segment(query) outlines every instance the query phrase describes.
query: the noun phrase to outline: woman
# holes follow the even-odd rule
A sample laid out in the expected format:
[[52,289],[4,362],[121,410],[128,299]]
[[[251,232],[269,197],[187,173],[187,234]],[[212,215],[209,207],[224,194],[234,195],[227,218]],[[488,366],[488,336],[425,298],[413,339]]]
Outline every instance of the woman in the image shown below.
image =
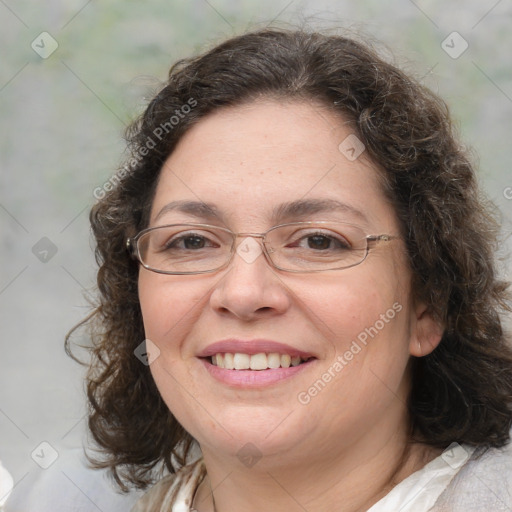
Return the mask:
[[93,315],[94,357],[88,377],[89,426],[100,451],[95,466],[109,468],[121,488],[144,488],[160,479],[132,510],[137,511],[351,511],[510,510],[512,459],[508,444],[512,415],[512,355],[498,315],[509,308],[506,284],[497,279],[493,259],[497,227],[490,209],[480,198],[472,168],[453,134],[447,109],[441,100],[381,58],[370,48],[345,37],[269,29],[232,38],[197,58],[179,61],[170,71],[169,80],[128,132],[131,157],[116,177],[116,186],[95,205],[90,217],[97,242],[99,304]]

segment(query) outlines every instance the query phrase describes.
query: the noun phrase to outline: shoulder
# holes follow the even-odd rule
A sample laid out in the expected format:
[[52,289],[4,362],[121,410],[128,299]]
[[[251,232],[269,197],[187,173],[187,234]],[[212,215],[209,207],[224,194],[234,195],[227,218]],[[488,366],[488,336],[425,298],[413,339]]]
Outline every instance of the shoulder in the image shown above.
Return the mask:
[[163,478],[152,487],[134,506],[130,512],[173,512],[175,509],[184,512],[190,510],[195,491],[204,477],[205,471],[203,460],[200,459],[195,462],[182,467],[177,473],[168,475]]
[[479,512],[483,510],[491,510],[495,512],[509,512],[512,508],[512,442],[503,447],[497,448],[477,449],[461,469],[445,491],[441,495],[433,511],[438,512],[450,511],[457,512]]

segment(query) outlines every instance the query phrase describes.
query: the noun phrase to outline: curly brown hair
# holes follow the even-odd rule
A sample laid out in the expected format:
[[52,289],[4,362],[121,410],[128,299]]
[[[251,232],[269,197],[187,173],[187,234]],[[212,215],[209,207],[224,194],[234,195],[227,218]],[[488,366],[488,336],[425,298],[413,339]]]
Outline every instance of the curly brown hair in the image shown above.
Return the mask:
[[[212,111],[263,97],[278,99],[320,102],[352,123],[382,176],[384,189],[395,209],[407,248],[412,274],[412,292],[415,299],[423,301],[445,328],[441,343],[429,356],[413,359],[412,386],[409,402],[412,438],[442,449],[452,442],[484,446],[499,446],[507,443],[512,422],[512,352],[502,328],[500,314],[511,310],[506,284],[497,278],[494,255],[499,229],[494,208],[480,196],[474,171],[454,132],[445,103],[419,83],[380,57],[372,47],[350,38],[304,30],[265,29],[234,37],[197,57],[180,60],[170,68],[168,81],[125,134],[132,155],[118,172],[115,186],[95,204],[89,216],[96,241],[98,300],[97,306],[85,322],[92,330],[92,359],[87,378],[90,431],[103,456],[94,459],[94,466],[108,468],[123,491],[132,486],[143,488],[153,481],[157,468],[175,472],[183,463],[194,441],[176,420],[160,396],[148,367],[134,357],[134,349],[145,339],[137,288],[139,266],[126,249],[126,239],[147,227],[152,200],[161,167],[185,132]],[[171,116],[181,114],[178,123],[170,123]],[[71,353],[68,334],[66,349]]]

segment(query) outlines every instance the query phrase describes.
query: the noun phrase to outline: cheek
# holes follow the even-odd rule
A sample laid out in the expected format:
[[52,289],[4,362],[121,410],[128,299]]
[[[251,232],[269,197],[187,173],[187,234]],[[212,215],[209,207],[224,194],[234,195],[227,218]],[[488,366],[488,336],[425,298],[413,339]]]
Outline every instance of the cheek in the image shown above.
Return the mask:
[[389,268],[385,267],[376,273],[362,272],[348,273],[340,277],[327,279],[316,287],[306,287],[302,290],[304,301],[314,312],[313,320],[328,344],[325,361],[316,378],[322,381],[317,386],[315,378],[310,383],[311,388],[302,390],[310,397],[320,395],[316,388],[323,389],[324,383],[327,391],[314,399],[318,408],[334,406],[341,416],[349,413],[368,421],[369,410],[380,411],[388,405],[399,395],[409,358],[410,314],[407,282],[400,278]]
[[310,320],[323,334],[325,339],[331,341],[332,348],[337,352],[346,350],[352,341],[358,339],[362,340],[375,334],[375,328],[378,333],[392,338],[392,343],[398,342],[397,332],[407,330],[406,315],[405,311],[408,300],[407,286],[394,272],[382,271],[371,273],[354,268],[351,272],[341,273],[334,276],[315,276],[315,287],[306,281],[290,284],[290,288],[295,290],[298,301],[303,303],[302,313],[308,315]]
[[302,391],[301,399],[314,401],[319,415],[328,406],[341,423],[347,415],[362,425],[394,403],[397,396],[401,396],[409,354],[410,325],[408,317],[410,313],[407,290],[380,274],[374,277],[366,276],[366,281],[358,280],[358,286],[349,278],[344,279],[343,284],[326,282],[315,290],[302,291],[308,296],[305,300],[314,310],[315,325],[322,331],[324,340],[329,342],[329,349],[326,353],[326,359],[318,373]]
[[[182,345],[190,330],[194,325],[201,309],[200,302],[206,291],[193,277],[187,276],[186,280],[177,276],[167,276],[141,271],[138,284],[140,301],[146,338],[151,340],[159,349],[158,357],[150,364],[150,371],[163,399],[174,415],[187,425],[197,425],[211,421],[201,408],[194,400],[190,400],[190,396],[200,396],[200,391],[196,390],[195,380],[190,376],[188,366],[183,364]],[[192,435],[196,434],[194,428],[188,428]],[[204,428],[215,429],[215,424]]]
[[138,284],[139,298],[146,337],[156,342],[160,340],[171,339],[179,340],[187,326],[193,321],[199,313],[199,304],[205,291],[194,279],[188,275],[185,283],[177,276],[166,276],[147,271],[141,271]]

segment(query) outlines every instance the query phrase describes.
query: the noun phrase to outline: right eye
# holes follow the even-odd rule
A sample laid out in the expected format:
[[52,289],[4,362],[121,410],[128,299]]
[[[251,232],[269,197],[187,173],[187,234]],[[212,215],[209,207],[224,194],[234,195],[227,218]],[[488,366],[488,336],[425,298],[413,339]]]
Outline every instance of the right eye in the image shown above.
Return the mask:
[[219,244],[214,242],[205,236],[198,233],[181,233],[171,237],[161,246],[161,250],[165,251],[174,250],[188,250],[193,251],[211,247],[219,247]]

